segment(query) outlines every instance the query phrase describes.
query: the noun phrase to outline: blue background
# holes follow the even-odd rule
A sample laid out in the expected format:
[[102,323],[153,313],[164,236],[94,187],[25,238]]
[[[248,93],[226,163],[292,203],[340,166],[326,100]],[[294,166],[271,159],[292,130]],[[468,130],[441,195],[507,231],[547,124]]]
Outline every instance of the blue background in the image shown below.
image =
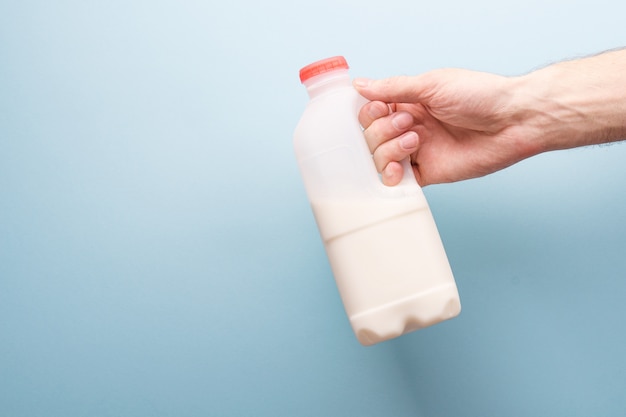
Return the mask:
[[425,189],[460,289],[464,311],[457,319],[366,349],[357,343],[345,317],[305,195],[293,155],[291,135],[308,98],[297,77],[300,66],[338,53],[347,56],[353,76],[381,77],[422,72],[439,67],[460,67],[514,76],[553,62],[624,45],[624,4],[614,1],[496,1],[321,0],[315,3],[277,1],[33,1],[0,2],[0,416],[623,416],[626,411],[625,306],[626,147],[620,144],[544,154],[485,178]]

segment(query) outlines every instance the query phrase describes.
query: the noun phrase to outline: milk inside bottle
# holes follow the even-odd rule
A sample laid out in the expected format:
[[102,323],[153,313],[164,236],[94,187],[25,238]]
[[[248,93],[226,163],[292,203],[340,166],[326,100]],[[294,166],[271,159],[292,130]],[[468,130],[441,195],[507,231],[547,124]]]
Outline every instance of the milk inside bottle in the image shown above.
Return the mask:
[[403,161],[405,175],[400,184],[392,187],[383,185],[377,172],[357,118],[359,109],[367,102],[352,86],[344,57],[333,57],[306,66],[299,72],[310,98],[294,134],[294,149],[305,187],[345,309],[357,339],[364,345],[371,345],[458,316],[461,308],[456,284],[441,240],[424,194],[415,179],[409,161]]

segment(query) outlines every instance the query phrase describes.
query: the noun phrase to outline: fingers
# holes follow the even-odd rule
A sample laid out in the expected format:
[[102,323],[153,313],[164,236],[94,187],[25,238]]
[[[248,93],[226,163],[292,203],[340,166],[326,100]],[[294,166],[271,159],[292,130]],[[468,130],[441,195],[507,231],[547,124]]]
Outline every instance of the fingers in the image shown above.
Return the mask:
[[390,140],[398,137],[414,126],[414,120],[412,114],[405,112],[399,112],[397,113],[393,113],[387,116],[374,120],[363,132],[370,151],[374,153],[376,149],[384,143]]
[[391,161],[385,168],[382,172],[382,181],[384,185],[390,186],[394,186],[400,183],[404,175],[403,170],[401,163],[395,161]]
[[419,146],[419,138],[416,132],[409,131],[399,137],[384,143],[376,149],[373,154],[373,158],[377,171],[382,173],[382,178],[385,185],[393,186],[399,183],[403,176],[403,168],[400,161],[410,157],[412,153],[416,152]]
[[416,132],[409,130],[415,123],[413,116],[407,112],[393,112],[394,108],[384,102],[374,101],[363,106],[359,114],[359,121],[364,128],[364,135],[369,149],[372,154],[377,171],[382,173],[383,184],[390,186],[398,184],[403,176],[403,168],[399,162],[417,151],[419,139]]
[[418,150],[419,138],[416,132],[409,130],[416,124],[413,116],[407,112],[396,112],[397,104],[374,100],[364,105],[358,114],[359,122],[364,129],[364,135],[369,149],[372,154],[377,171],[382,174],[382,180],[385,185],[394,186],[401,182],[404,174],[404,170],[400,162]]
[[396,107],[395,103],[389,104],[382,102],[376,101],[366,103],[360,110],[358,116],[359,122],[364,129],[366,129],[376,120],[380,118],[388,115],[394,112]]

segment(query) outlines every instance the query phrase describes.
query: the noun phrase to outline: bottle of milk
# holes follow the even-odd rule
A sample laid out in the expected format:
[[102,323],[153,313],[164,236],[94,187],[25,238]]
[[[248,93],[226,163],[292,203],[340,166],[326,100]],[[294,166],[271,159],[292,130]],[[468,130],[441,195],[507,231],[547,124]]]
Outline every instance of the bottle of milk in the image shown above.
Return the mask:
[[405,174],[400,184],[392,187],[383,185],[357,119],[358,111],[367,101],[352,87],[346,60],[339,56],[313,63],[300,70],[300,78],[311,98],[294,133],[295,153],[307,193],[345,309],[357,339],[364,345],[371,345],[458,316],[461,307],[456,284],[441,240],[424,194],[415,179],[409,161],[403,161]]

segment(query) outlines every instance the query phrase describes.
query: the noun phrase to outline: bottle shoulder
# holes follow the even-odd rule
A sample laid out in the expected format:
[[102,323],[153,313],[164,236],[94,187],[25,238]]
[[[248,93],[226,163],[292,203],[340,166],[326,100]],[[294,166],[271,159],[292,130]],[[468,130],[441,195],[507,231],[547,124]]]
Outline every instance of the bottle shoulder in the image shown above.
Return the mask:
[[346,74],[324,74],[310,81],[305,84],[308,94],[311,100],[331,94],[335,94],[339,91],[346,93],[350,90],[355,93],[357,92],[353,87],[350,79],[346,72]]
[[354,90],[348,89],[338,89],[310,100],[307,104],[301,116],[298,126],[301,128],[307,126],[315,131],[336,128],[336,124],[358,128],[358,133],[361,133],[360,126],[358,123],[358,113],[361,107],[367,101]]

